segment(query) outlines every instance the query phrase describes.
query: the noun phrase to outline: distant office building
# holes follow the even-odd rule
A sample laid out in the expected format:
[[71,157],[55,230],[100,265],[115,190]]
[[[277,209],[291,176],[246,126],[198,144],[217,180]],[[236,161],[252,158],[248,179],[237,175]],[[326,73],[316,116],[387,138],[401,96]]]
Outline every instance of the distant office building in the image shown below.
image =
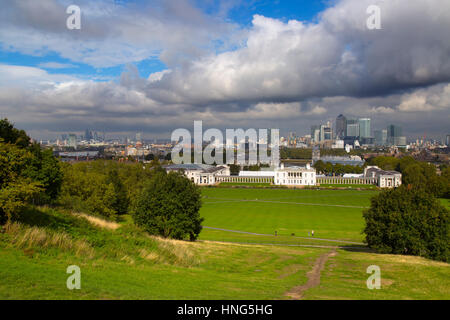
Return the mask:
[[141,133],[136,133],[136,142],[141,142]]
[[446,145],[449,146],[450,146],[450,135],[447,135],[446,138]]
[[93,139],[93,135],[91,131],[87,129],[86,129],[85,133],[84,138],[86,141],[89,141]]
[[360,131],[360,126],[357,120],[353,120],[347,120],[347,137],[359,137]]
[[320,141],[320,126],[314,125],[312,126],[311,127],[311,140],[316,143]]
[[407,145],[406,137],[402,136],[400,137],[395,137],[394,140],[394,145],[397,146],[402,146],[402,147]]
[[347,137],[347,121],[346,117],[341,114],[336,118],[336,130],[335,128],[336,134],[336,138],[339,139],[343,139],[346,135]]
[[375,144],[378,146],[383,146],[387,145],[388,130],[386,129],[382,130],[379,130],[374,132],[375,140]]
[[325,125],[321,125],[320,128],[320,141],[325,141],[334,139],[333,138],[333,134],[331,122],[327,122],[327,124]]
[[77,136],[74,134],[69,134],[68,139],[68,146],[70,147],[77,148]]
[[364,138],[370,138],[371,136],[371,119],[369,118],[362,118],[358,120],[359,128],[359,137]]
[[394,125],[389,125],[387,129],[388,138],[388,142],[390,145],[399,146],[406,146],[406,139],[407,138],[402,135],[402,128],[398,126]]

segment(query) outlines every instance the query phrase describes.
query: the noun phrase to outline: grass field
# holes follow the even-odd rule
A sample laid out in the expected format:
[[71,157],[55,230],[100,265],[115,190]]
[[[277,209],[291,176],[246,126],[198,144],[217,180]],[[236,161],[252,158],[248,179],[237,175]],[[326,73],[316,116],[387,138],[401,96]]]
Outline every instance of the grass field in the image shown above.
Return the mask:
[[[376,254],[346,241],[360,242],[363,238],[360,232],[364,224],[361,213],[376,192],[372,191],[203,188],[202,192],[204,197],[201,213],[205,218],[204,226],[228,230],[204,229],[198,242],[193,243],[168,240],[150,236],[133,225],[131,216],[124,216],[119,223],[111,223],[98,219],[47,208],[31,209],[22,214],[16,223],[8,225],[0,237],[0,299],[248,299],[450,299],[450,270],[448,264],[415,257]],[[79,265],[82,275],[82,289],[71,291],[66,288],[66,268],[70,265]],[[368,290],[366,284],[367,277],[366,268],[372,264],[381,267],[382,290]],[[316,232],[314,239],[307,236],[311,228]],[[323,269],[317,268],[319,261],[323,261]]]
[[[207,188],[203,190],[203,206],[200,214],[205,218],[204,225],[210,227],[274,235],[276,231],[279,236],[290,236],[294,234],[299,237],[309,237],[309,233],[314,230],[316,238],[336,239],[360,242],[364,239],[361,233],[364,226],[362,211],[370,205],[370,199],[376,192],[368,191],[326,190],[252,189]],[[207,231],[201,234],[201,239],[216,240],[221,240],[221,234]]]

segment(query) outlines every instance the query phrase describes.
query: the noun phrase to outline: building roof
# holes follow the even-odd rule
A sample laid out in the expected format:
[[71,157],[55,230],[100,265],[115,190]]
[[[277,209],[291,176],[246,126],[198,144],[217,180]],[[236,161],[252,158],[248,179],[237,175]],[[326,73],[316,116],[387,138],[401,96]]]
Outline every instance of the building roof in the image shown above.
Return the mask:
[[368,177],[376,176],[389,175],[401,175],[401,173],[396,171],[387,171],[383,170],[378,167],[367,167],[365,171],[365,176]]
[[216,166],[201,164],[175,164],[171,165],[163,166],[164,169],[170,171],[178,171],[182,170],[191,171],[200,171],[203,173],[214,173],[218,171],[222,170],[226,168],[225,166]]

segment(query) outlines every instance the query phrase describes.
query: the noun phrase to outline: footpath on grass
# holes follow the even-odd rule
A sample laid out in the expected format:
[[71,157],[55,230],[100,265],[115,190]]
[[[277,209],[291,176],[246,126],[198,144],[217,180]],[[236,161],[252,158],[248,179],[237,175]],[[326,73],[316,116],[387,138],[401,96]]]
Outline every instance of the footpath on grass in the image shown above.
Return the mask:
[[[362,246],[365,246],[365,244],[361,242],[357,242],[342,240],[330,239],[318,238],[310,237],[306,237],[292,236],[292,238],[297,239],[309,240],[316,241],[332,242],[336,243],[351,244]],[[205,229],[207,229],[220,231],[234,233],[252,235],[259,236],[261,236],[276,237],[272,234],[267,234],[255,233],[243,231],[234,230],[219,228],[204,226],[202,227]]]
[[284,294],[288,297],[294,300],[301,300],[303,297],[303,293],[307,290],[316,287],[320,284],[321,273],[325,266],[325,264],[330,257],[334,257],[337,253],[335,248],[333,250],[320,256],[315,262],[311,271],[307,275],[308,280],[306,284],[295,287],[286,293]]

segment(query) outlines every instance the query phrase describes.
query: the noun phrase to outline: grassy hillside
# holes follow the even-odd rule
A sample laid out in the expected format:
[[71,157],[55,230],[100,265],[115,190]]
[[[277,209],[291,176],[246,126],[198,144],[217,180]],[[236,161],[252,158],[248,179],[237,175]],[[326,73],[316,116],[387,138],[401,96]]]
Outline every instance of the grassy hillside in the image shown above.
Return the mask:
[[[167,240],[149,236],[133,226],[128,216],[117,224],[90,217],[61,212],[47,208],[27,210],[16,222],[7,225],[0,237],[0,299],[289,299],[296,288],[310,282],[311,272],[319,259],[335,249],[227,244],[208,242],[191,243]],[[434,299],[439,298],[448,299],[450,286],[448,265],[414,257],[385,255],[337,250],[335,255],[326,261],[323,271],[319,272],[320,284],[304,290],[301,294],[304,299]],[[371,291],[366,288],[366,268],[373,264],[380,265],[382,272],[382,290]],[[78,265],[81,269],[81,290],[70,291],[66,287],[66,268],[70,265]]]
[[[279,299],[284,297],[284,292],[301,281],[305,281],[306,273],[315,259],[322,251],[306,248],[272,248],[223,245],[212,243],[186,243],[150,237],[136,228],[127,219],[115,230],[108,228],[96,227],[83,218],[49,209],[29,210],[16,223],[8,225],[5,233],[0,235],[0,298],[7,299],[246,299]],[[66,268],[70,265],[77,265],[81,268],[82,278],[82,290],[69,291],[66,287]]]

